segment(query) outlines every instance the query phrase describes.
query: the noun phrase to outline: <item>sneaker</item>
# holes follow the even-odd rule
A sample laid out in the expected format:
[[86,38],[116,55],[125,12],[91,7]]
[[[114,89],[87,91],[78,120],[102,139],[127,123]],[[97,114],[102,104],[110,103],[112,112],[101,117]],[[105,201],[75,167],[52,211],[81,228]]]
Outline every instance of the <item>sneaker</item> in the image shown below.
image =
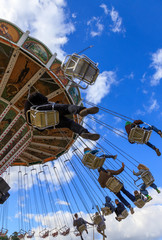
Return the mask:
[[116,220],[120,222],[122,219],[117,217],[115,217]]
[[160,130],[159,129],[158,133],[160,136],[161,138],[162,136],[162,131]]
[[113,157],[114,161],[117,157],[117,155],[114,155]]
[[89,108],[86,108],[80,111],[79,115],[82,117],[84,117],[88,115],[89,114],[94,114],[98,113],[99,109],[98,107],[93,107]]
[[158,194],[162,192],[158,189],[156,189],[156,190]]
[[150,196],[148,196],[146,202],[148,202],[152,200],[152,197]]
[[155,149],[157,156],[160,156],[161,154],[161,153],[158,148]]
[[134,210],[131,206],[130,209],[131,214],[134,214]]
[[87,133],[82,133],[80,136],[85,139],[94,140],[92,141],[97,141],[100,137],[100,135],[99,134]]

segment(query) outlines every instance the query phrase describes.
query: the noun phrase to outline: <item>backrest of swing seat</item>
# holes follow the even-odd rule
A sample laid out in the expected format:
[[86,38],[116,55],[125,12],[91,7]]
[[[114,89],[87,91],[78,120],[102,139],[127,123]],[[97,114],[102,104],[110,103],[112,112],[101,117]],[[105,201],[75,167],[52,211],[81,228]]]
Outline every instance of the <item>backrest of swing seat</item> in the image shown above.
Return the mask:
[[146,186],[147,187],[151,185],[155,180],[153,176],[149,170],[147,170],[141,174],[141,177]]
[[36,127],[40,129],[45,129],[49,127],[53,126],[53,127],[59,123],[59,112],[54,110],[46,111],[40,111],[32,109],[27,112],[31,111],[30,112],[30,117],[32,126]]
[[58,231],[57,231],[55,233],[54,231],[51,235],[54,237],[57,237],[58,235]]
[[86,83],[91,84],[93,84],[95,81],[99,73],[99,70],[94,63],[93,65],[90,60],[83,58],[81,58],[76,65],[74,71],[73,75],[74,77],[86,82]]
[[0,192],[2,192],[4,194],[8,192],[10,188],[10,187],[1,176],[0,179]]
[[106,226],[104,222],[103,223],[103,224],[97,227],[100,231],[104,231],[106,228]]
[[110,177],[106,183],[106,187],[111,191],[114,193],[118,193],[121,189],[123,186],[123,185],[118,179],[114,177]]
[[108,207],[103,207],[105,208],[101,208],[101,210],[104,216],[106,216],[112,214],[112,212],[110,208]]
[[93,217],[92,215],[92,220],[95,225],[97,225],[102,221],[102,217],[99,215],[94,215]]
[[87,227],[85,224],[82,224],[82,225],[78,227],[78,231],[81,233],[88,228]]
[[141,208],[145,205],[145,201],[143,199],[139,199],[135,201],[134,204],[136,206],[139,208]]
[[132,128],[129,134],[129,138],[128,136],[129,141],[133,141],[141,144],[144,144],[148,142],[152,132],[152,130],[147,130],[143,128],[141,128],[137,126],[136,126]]
[[88,167],[92,169],[96,169],[100,167],[102,167],[103,163],[104,165],[105,159],[105,158],[96,157],[95,155],[90,153],[85,153],[87,154],[84,154],[82,161],[83,164]]
[[126,208],[121,214],[125,219],[129,214]]

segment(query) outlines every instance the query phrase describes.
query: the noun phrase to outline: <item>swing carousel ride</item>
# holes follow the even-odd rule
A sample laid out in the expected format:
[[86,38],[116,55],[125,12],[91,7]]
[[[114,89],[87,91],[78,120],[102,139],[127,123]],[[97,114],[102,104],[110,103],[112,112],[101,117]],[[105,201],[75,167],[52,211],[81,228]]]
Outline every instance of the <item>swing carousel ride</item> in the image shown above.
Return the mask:
[[[80,88],[84,90],[90,85],[94,84],[99,72],[96,64],[84,55],[73,54],[67,56],[62,63],[58,58],[56,53],[52,54],[48,48],[41,42],[29,35],[29,31],[24,32],[13,24],[0,18],[0,174],[10,186],[10,178],[12,174],[12,170],[17,169],[18,179],[18,187],[17,196],[19,204],[17,210],[19,214],[16,235],[19,239],[36,237],[45,238],[49,236],[62,239],[62,236],[79,236],[85,229],[84,225],[78,232],[72,225],[74,212],[78,212],[82,216],[85,211],[95,226],[99,224],[101,217],[101,212],[106,216],[112,213],[107,208],[103,207],[106,195],[111,195],[114,199],[113,189],[109,187],[110,191],[100,188],[97,180],[98,176],[97,168],[104,166],[105,168],[120,169],[122,161],[117,158],[113,160],[109,158],[100,160],[98,157],[92,155],[87,157],[83,156],[83,149],[87,147],[96,148],[103,154],[111,154],[107,149],[106,145],[110,147],[126,161],[128,162],[128,166],[124,173],[120,174],[120,180],[134,190],[139,188],[135,185],[136,181],[132,176],[132,167],[138,166],[139,162],[124,151],[108,140],[105,136],[101,136],[99,142],[85,141],[75,133],[66,128],[47,129],[39,131],[27,123],[24,113],[24,105],[30,94],[35,92],[39,92],[48,98],[49,102],[58,102],[62,104],[74,104],[79,106],[85,104],[91,107],[96,105],[81,99]],[[88,116],[89,121],[84,121],[84,118],[78,115],[69,115],[68,117],[80,124],[85,124],[90,131],[95,132],[94,125],[104,128],[115,133],[127,140],[127,134],[111,126],[96,116]],[[11,195],[8,200],[1,206],[0,236],[5,236],[12,233],[8,226],[8,219],[7,215],[9,208]],[[106,115],[114,116],[126,121],[131,119],[103,107],[98,106],[100,110]],[[140,143],[145,143],[141,138],[144,134],[140,132]],[[135,206],[141,207],[145,206],[143,202]],[[95,211],[99,212],[98,216],[94,216]],[[122,215],[127,217],[128,213]],[[41,125],[46,120],[42,120]]]

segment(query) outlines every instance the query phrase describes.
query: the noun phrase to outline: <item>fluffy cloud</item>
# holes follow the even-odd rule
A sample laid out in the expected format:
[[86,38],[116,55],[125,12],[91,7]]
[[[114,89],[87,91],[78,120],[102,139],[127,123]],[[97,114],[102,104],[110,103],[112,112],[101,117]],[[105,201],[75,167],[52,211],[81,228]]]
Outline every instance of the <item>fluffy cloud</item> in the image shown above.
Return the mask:
[[90,33],[92,37],[99,36],[101,35],[104,29],[104,25],[102,24],[101,23],[101,19],[98,17],[93,17],[92,19],[87,22],[87,25],[91,27],[91,31]]
[[[8,20],[14,23],[24,31],[30,30],[31,36],[36,38],[43,42],[52,51],[57,53],[59,58],[63,58],[64,53],[60,47],[65,44],[68,40],[68,35],[74,31],[74,26],[69,19],[67,15],[65,10],[66,4],[65,0],[50,0],[44,1],[40,0],[31,0],[25,1],[17,0],[11,1],[13,0],[1,0],[1,8],[0,17],[6,20]],[[7,8],[6,6],[7,3]]]
[[116,77],[116,73],[112,71],[103,71],[98,77],[94,85],[90,86],[87,91],[86,100],[90,101],[88,102],[94,102],[92,103],[96,104],[100,103],[103,98],[108,94],[109,94],[110,90],[112,85],[116,85],[117,83]]
[[162,49],[158,49],[153,55],[152,53],[152,62],[151,67],[155,69],[155,72],[151,79],[151,85],[153,86],[157,86],[160,82],[160,81],[162,78]]
[[122,19],[119,15],[119,14],[114,8],[113,6],[110,12],[110,14],[113,24],[111,26],[111,31],[115,32],[113,33],[120,32],[124,32],[125,30],[122,26]]
[[100,7],[104,9],[104,13],[107,15],[109,12],[108,8],[106,4],[101,4]]
[[151,113],[154,111],[157,111],[159,109],[159,105],[157,101],[158,100],[154,98],[154,94],[153,94],[149,102],[149,105],[144,105],[144,108],[146,112]]

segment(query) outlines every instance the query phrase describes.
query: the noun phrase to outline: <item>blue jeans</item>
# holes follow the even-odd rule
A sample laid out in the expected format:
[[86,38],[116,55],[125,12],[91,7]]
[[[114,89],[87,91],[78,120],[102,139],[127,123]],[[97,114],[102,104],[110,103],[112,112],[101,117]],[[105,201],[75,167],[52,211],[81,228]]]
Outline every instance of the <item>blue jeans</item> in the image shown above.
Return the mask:
[[113,158],[115,156],[111,155],[109,155],[103,154],[99,156],[99,157],[103,158],[101,157],[108,158]]
[[120,191],[121,191],[133,202],[136,200],[134,196],[124,188],[124,185],[121,190],[117,193],[116,194],[116,195],[120,200],[126,207],[130,207],[130,205],[124,197],[122,196]]
[[[157,133],[161,130],[158,129],[154,126],[150,126],[144,129],[148,130],[152,130],[156,132]],[[153,149],[154,151],[156,147],[154,145],[149,142],[147,142],[146,145]]]
[[[144,195],[146,196],[149,195],[148,190],[147,192],[145,183],[143,183],[140,189],[140,192]],[[149,186],[156,190],[157,189],[157,185],[154,183]]]

